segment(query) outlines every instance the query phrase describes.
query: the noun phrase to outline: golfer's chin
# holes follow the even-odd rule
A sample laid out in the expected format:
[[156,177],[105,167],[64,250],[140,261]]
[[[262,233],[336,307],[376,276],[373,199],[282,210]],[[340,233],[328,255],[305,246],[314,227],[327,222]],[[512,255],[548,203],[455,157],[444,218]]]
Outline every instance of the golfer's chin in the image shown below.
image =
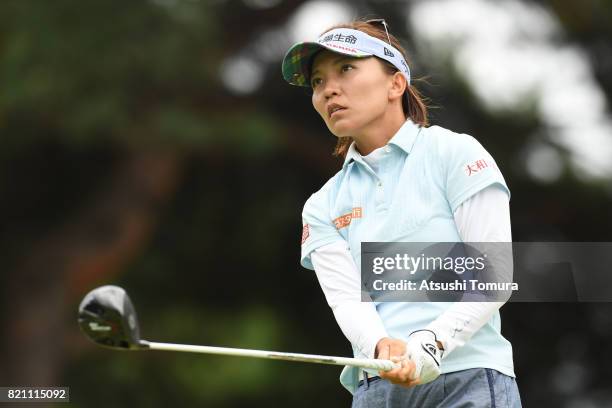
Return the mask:
[[327,123],[328,128],[332,134],[339,138],[344,137],[349,137],[355,133],[355,126],[348,121],[344,120],[338,120],[340,121],[330,122]]

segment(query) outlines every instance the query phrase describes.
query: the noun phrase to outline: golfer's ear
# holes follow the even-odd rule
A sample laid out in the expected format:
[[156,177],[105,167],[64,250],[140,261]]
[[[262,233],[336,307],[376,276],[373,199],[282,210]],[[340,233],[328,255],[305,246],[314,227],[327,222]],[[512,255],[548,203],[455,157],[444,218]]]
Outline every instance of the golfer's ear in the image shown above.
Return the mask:
[[389,98],[392,99],[401,98],[406,90],[407,85],[407,81],[405,77],[401,72],[397,71],[392,75],[391,80],[391,86],[389,94]]

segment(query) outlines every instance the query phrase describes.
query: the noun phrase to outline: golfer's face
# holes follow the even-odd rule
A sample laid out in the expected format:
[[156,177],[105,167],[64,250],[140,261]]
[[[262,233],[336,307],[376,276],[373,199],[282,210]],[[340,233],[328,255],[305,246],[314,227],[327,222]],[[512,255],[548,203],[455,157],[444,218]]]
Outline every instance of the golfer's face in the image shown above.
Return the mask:
[[321,116],[332,133],[338,137],[353,136],[359,135],[364,128],[371,124],[383,115],[389,103],[389,91],[391,83],[391,75],[385,72],[382,64],[375,57],[363,58],[352,58],[325,50],[316,55],[312,65],[311,78],[311,85],[313,90],[312,101],[314,108]]

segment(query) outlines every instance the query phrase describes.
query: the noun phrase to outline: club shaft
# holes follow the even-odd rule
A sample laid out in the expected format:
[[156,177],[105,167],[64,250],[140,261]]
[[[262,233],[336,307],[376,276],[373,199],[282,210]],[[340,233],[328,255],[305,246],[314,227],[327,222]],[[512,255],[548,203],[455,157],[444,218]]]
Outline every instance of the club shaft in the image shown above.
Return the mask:
[[399,366],[389,360],[369,359],[362,359],[342,357],[292,353],[247,349],[206,346],[190,345],[141,341],[141,345],[146,349],[157,350],[187,352],[222,355],[259,358],[282,360],[335,365],[344,365],[356,367],[364,369],[373,369],[381,371],[388,371]]

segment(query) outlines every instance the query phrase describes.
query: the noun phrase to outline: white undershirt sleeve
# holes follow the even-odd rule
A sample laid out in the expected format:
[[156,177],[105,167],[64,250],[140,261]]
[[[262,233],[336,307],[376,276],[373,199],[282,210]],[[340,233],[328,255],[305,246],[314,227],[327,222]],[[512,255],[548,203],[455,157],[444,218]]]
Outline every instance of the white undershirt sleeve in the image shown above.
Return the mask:
[[322,246],[311,253],[311,260],[320,285],[337,322],[344,335],[358,351],[366,358],[374,358],[375,347],[379,340],[388,336],[381,319],[377,312],[375,305],[371,302],[362,302],[362,288],[360,274],[345,240]]
[[[501,189],[493,185],[486,188],[473,196],[458,207],[454,214],[455,222],[460,236],[463,242],[511,242],[510,216],[508,195]],[[426,327],[432,330],[443,345],[445,350],[443,358],[456,348],[462,346],[496,313],[505,302],[457,302]],[[511,252],[508,260],[507,254],[498,254],[498,262],[505,262],[507,267],[512,268]]]
[[454,214],[454,219],[460,236],[463,242],[511,242],[510,213],[508,195],[499,187],[492,185],[479,192],[461,204],[456,210]]

